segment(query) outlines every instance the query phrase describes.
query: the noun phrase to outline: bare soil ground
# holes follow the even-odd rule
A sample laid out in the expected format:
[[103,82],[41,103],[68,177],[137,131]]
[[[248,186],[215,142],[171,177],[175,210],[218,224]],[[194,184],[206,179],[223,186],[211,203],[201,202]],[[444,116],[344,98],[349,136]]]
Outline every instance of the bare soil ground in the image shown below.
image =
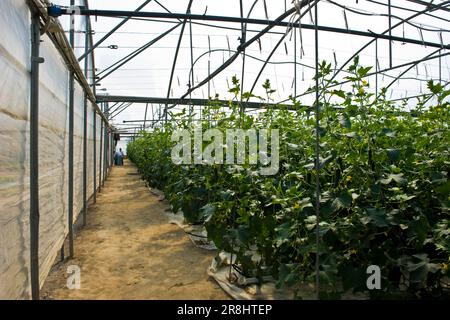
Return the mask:
[[[169,207],[156,196],[151,194],[139,177],[136,167],[126,160],[124,167],[114,167],[100,194],[98,194],[97,203],[89,207],[87,225],[77,233],[74,241],[75,259],[62,261],[54,266],[43,287],[41,295],[43,299],[228,299],[228,297],[205,272],[215,253],[195,247],[181,229],[169,223],[163,212]],[[66,285],[67,277],[67,268],[70,264],[81,267],[81,290],[69,290]]]

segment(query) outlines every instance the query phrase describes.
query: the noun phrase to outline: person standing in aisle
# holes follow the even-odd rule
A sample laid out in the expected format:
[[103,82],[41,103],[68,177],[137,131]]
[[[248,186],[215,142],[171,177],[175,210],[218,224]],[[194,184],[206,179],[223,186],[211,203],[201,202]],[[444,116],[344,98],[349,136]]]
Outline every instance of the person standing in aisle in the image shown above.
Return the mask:
[[125,156],[121,148],[119,148],[119,151],[121,155],[120,160],[120,165],[124,166],[123,165],[123,164],[124,156]]
[[117,166],[119,166],[123,164],[123,160],[122,153],[121,151],[116,150],[114,154],[114,164]]

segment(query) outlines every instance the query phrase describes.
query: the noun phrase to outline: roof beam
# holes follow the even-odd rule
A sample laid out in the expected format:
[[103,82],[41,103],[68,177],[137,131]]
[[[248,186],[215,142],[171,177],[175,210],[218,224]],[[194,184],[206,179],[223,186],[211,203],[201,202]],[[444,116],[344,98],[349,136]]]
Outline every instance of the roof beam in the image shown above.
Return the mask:
[[[101,95],[97,95],[97,102],[117,102],[140,103],[144,104],[148,103],[153,104],[189,105],[201,106],[205,106],[213,104],[216,105],[230,106],[231,105],[236,106],[240,105],[240,101],[222,100],[196,99],[182,98],[183,99],[173,98],[149,97],[127,96]],[[241,102],[246,108],[255,109],[268,108],[273,107],[279,109],[285,107],[289,110],[295,110],[293,105],[285,104],[279,104],[260,102]]]
[[[208,15],[174,13],[156,12],[142,12],[126,11],[104,10],[90,10],[82,8],[78,14],[85,15],[112,17],[134,17],[149,18],[172,19],[184,19],[208,21],[228,22],[264,25],[271,29],[274,26],[289,27],[293,25],[287,21],[283,21],[285,17],[293,13],[296,10],[290,10],[284,15],[282,19],[271,20],[248,18]],[[406,39],[402,37],[395,36],[391,36],[384,34],[376,34],[370,31],[350,30],[327,26],[318,26],[319,31],[324,31],[355,35],[409,43],[445,49],[450,49],[450,44],[443,44],[412,39]],[[73,14],[70,9],[58,6],[53,6],[48,9],[49,15],[55,17],[63,15]],[[301,26],[302,29],[307,29],[314,30],[315,26],[311,24],[294,24],[294,27]],[[444,5],[448,4],[448,1],[432,7],[436,9],[441,8],[445,8]],[[245,46],[246,47],[260,37],[256,36],[248,42]]]
[[[127,17],[124,19],[112,29],[103,37],[90,48],[84,54],[78,58],[78,61],[81,61],[101,44],[106,40],[116,31],[128,21],[132,18],[131,17]],[[137,12],[144,8],[147,4],[151,2],[153,0],[146,0],[144,3],[135,10]]]

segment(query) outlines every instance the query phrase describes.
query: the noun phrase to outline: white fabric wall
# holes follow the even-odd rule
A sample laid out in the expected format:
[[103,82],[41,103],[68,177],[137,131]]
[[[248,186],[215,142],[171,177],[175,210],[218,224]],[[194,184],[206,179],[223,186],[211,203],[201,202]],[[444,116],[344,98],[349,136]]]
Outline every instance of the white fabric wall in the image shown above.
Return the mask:
[[[0,299],[30,299],[29,240],[29,97],[30,83],[30,15],[25,0],[1,0],[0,5],[0,92],[0,224]],[[68,85],[69,74],[64,62],[49,38],[44,34],[41,45],[41,56],[45,58],[45,63],[40,65],[39,156],[40,226],[39,248],[40,282],[42,286],[68,232],[67,214],[68,210]],[[84,94],[77,82],[75,86],[74,191],[74,214],[76,219],[82,209],[83,165],[83,118]],[[93,179],[93,128],[94,118],[92,105],[88,102],[88,199],[94,192]],[[97,162],[99,165],[100,135],[100,119],[97,114]]]

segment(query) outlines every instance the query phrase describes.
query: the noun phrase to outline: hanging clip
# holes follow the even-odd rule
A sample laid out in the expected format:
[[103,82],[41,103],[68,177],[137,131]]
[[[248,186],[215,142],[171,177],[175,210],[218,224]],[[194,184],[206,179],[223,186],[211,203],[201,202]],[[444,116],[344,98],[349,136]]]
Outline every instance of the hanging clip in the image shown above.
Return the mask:
[[335,68],[336,70],[338,65],[336,53],[333,49],[333,55],[335,64]]
[[33,62],[36,62],[41,64],[45,62],[45,59],[42,57],[33,57],[31,58]]

